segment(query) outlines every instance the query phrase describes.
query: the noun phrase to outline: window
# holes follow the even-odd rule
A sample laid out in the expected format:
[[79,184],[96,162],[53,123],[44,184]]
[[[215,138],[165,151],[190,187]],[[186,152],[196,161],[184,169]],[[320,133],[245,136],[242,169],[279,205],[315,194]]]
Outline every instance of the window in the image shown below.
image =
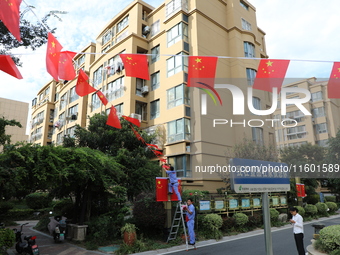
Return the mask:
[[189,88],[187,87],[183,84],[182,84],[168,90],[167,93],[167,108],[170,109],[179,105],[184,104],[190,105],[189,94]]
[[37,103],[37,98],[34,98],[32,101],[32,107],[34,107]]
[[72,122],[73,121],[77,120],[78,112],[78,104],[74,106],[69,108],[68,111],[68,120]]
[[256,70],[250,68],[246,68],[246,72],[247,76],[248,86],[252,86],[254,82],[256,75]]
[[245,57],[251,58],[255,58],[255,48],[254,44],[253,44],[249,42],[244,42],[244,49]]
[[287,139],[290,140],[305,138],[307,133],[305,125],[300,125],[302,126],[291,127],[286,129],[287,135]]
[[188,0],[173,0],[169,2],[166,7],[166,18],[168,18],[168,17],[176,12],[181,9],[187,12],[188,12]]
[[304,115],[301,110],[295,110],[297,111],[287,112],[286,117],[286,118],[293,119],[297,122],[302,122],[304,118]]
[[62,132],[58,134],[57,135],[57,142],[56,140],[57,145],[62,144],[64,136],[63,132]]
[[259,127],[252,127],[252,140],[257,144],[263,144],[264,140],[263,142],[263,129]]
[[150,118],[151,120],[156,118],[160,116],[160,100],[158,99],[156,100],[151,102],[150,105]]
[[121,97],[124,95],[124,76],[123,76],[110,83],[107,86],[107,94],[106,96],[109,102]]
[[159,45],[155,46],[155,47],[151,49],[151,63],[154,63],[159,60],[160,56],[160,45]]
[[188,70],[188,58],[186,57],[182,57],[182,55],[186,55],[188,54],[182,52],[168,59],[167,60],[167,76],[169,77],[181,71],[183,71],[187,72]]
[[192,177],[192,174],[190,168],[190,155],[177,155],[179,156],[169,157],[168,158],[169,165],[170,163],[173,167],[177,174],[177,177]]
[[147,121],[147,103],[140,102],[136,101],[135,112],[136,113],[140,115],[141,115],[141,120],[146,121]]
[[76,136],[74,136],[75,126],[72,127],[67,129],[66,132],[66,136],[70,136],[68,137],[73,138]]
[[74,87],[70,89],[70,93],[69,102],[71,103],[78,99],[79,97],[75,90],[75,85]]
[[85,55],[82,55],[77,61],[77,63],[78,67],[84,63],[85,61]]
[[312,109],[312,113],[314,118],[321,117],[325,116],[325,112],[324,107],[320,107]]
[[142,87],[144,86],[145,82],[145,80],[138,78],[136,78],[136,95],[142,96]]
[[167,32],[167,47],[169,47],[179,41],[183,40],[188,41],[188,25],[182,22],[180,22],[169,30]]
[[261,110],[261,100],[259,98],[255,97],[252,98],[253,107],[258,110]]
[[323,99],[322,91],[318,91],[320,92],[316,92],[311,94],[311,98],[312,102],[314,102],[319,101]]
[[95,87],[102,83],[103,75],[102,76],[103,72],[102,74],[103,68],[103,66],[100,66],[93,74],[93,86]]
[[242,1],[240,1],[240,4],[244,9],[249,10],[249,6],[245,3]]
[[67,100],[67,93],[66,93],[64,94],[63,94],[60,100],[60,103],[59,110],[61,110],[66,106]]
[[327,133],[328,132],[327,129],[327,124],[325,123],[319,123],[321,124],[317,124],[315,125],[316,129],[316,132],[319,134],[323,133]]
[[151,27],[151,36],[153,36],[157,34],[160,30],[160,20],[158,20],[152,24]]
[[44,93],[46,95],[44,96],[49,95],[50,89],[50,87],[48,87],[45,91]]
[[112,32],[110,29],[102,38],[102,45],[106,44],[112,37]]
[[108,77],[110,77],[115,74],[121,72],[123,68],[123,64],[121,59],[119,55],[120,54],[125,53],[125,50],[120,53],[109,59],[108,64],[105,68],[106,68],[106,70]]
[[158,70],[158,72],[151,74],[151,89],[152,91],[158,88],[159,88],[160,84],[160,73]]
[[317,145],[321,146],[322,147],[327,147],[328,145],[328,139],[323,139],[325,140],[321,140],[317,141]]
[[252,30],[251,24],[247,21],[245,19],[241,18],[242,28],[242,29],[250,31]]
[[101,104],[101,102],[99,98],[96,93],[95,93],[91,95],[91,101],[90,108],[91,106],[91,111],[93,111],[99,108]]
[[128,26],[129,16],[126,16],[124,19],[117,24],[117,33],[118,33],[122,30],[127,26]]
[[168,143],[170,143],[183,140],[190,140],[190,119],[182,118],[177,120],[169,122],[168,123],[168,135],[167,139]]
[[120,104],[116,105],[115,106],[115,107],[117,111],[117,113],[123,114],[123,103]]

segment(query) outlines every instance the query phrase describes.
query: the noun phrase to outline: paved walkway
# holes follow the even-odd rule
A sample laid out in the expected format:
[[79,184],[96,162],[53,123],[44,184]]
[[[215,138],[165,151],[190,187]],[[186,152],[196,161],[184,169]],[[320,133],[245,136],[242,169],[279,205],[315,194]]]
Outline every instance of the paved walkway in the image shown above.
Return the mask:
[[[36,241],[39,247],[40,255],[80,255],[109,254],[97,251],[90,251],[83,248],[70,243],[66,241],[62,243],[54,243],[52,236],[41,232],[32,228],[37,224],[38,221],[17,221],[18,224],[29,222],[29,224],[23,227],[23,235],[36,235],[37,237]],[[217,241],[213,239],[211,240],[201,241],[196,243],[197,248],[221,243],[246,238],[250,236],[259,235],[263,234],[264,229],[260,229],[232,236],[224,236],[221,240]],[[182,251],[186,250],[186,244],[172,247],[165,249],[155,250],[134,254],[147,255],[152,255],[172,253],[178,251]],[[306,222],[306,224],[311,224],[315,222],[321,221],[334,218],[339,218],[340,216],[339,214],[328,217],[320,218],[317,220]],[[291,228],[291,225],[287,225],[279,228],[275,227],[271,228],[272,233],[273,232],[288,228]],[[14,248],[8,250],[8,254],[11,255],[17,254]],[[192,246],[189,246],[189,249],[192,249]],[[13,226],[8,228],[14,228]]]

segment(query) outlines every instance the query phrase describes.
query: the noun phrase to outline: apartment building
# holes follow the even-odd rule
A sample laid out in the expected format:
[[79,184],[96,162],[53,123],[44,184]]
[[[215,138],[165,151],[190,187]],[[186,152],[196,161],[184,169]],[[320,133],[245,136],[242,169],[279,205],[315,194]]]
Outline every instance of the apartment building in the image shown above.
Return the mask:
[[[21,128],[14,126],[7,126],[5,131],[7,135],[11,135],[11,143],[21,142],[26,141],[28,141],[28,135],[26,135],[26,130],[28,118],[29,104],[24,102],[2,98],[0,98],[0,117],[2,118],[3,117],[8,120],[15,120],[21,124],[23,128]],[[0,147],[0,152],[2,151],[2,147]]]
[[[82,51],[95,54],[78,54],[75,58],[77,71],[81,68],[87,72],[94,87],[102,91],[110,102],[106,107],[101,103],[97,95],[91,94],[85,97],[78,97],[75,93],[76,79],[57,83],[49,81],[38,93],[38,99],[33,106],[32,120],[42,113],[44,119],[32,129],[32,134],[37,134],[36,128],[42,128],[41,133],[34,142],[44,145],[50,143],[61,144],[65,135],[72,136],[75,124],[85,126],[89,123],[87,117],[104,111],[108,112],[112,104],[119,113],[141,119],[141,127],[151,133],[157,132],[158,137],[156,142],[182,179],[183,185],[191,189],[200,189],[215,192],[217,188],[224,187],[220,174],[205,172],[206,167],[228,165],[228,150],[244,138],[252,139],[259,143],[274,144],[274,128],[267,125],[254,127],[248,124],[248,120],[255,119],[248,109],[241,115],[233,115],[233,94],[227,89],[217,89],[224,105],[215,105],[212,99],[207,98],[206,115],[201,115],[201,103],[206,93],[199,89],[187,87],[188,67],[188,56],[219,56],[215,81],[235,84],[245,96],[255,77],[259,61],[251,58],[267,58],[265,43],[265,33],[257,27],[255,9],[247,0],[167,0],[159,6],[155,8],[140,0],[135,0],[108,22],[95,39],[96,43],[92,43]],[[120,53],[133,53],[148,54],[150,81],[125,76],[124,66],[119,56]],[[255,109],[268,109],[272,103],[270,93],[254,89],[252,99]],[[213,127],[214,119],[223,119],[226,124]],[[47,93],[51,101],[42,102]],[[256,118],[265,120],[269,116],[256,116]]]
[[[275,134],[277,147],[281,149],[288,146],[298,146],[307,143],[316,144],[325,147],[329,138],[335,137],[337,132],[340,127],[340,121],[339,117],[340,111],[340,99],[329,99],[327,92],[327,81],[318,81],[314,77],[287,84],[283,87],[293,87],[302,88],[311,92],[311,101],[302,105],[313,115],[309,116],[305,116],[295,105],[287,105],[287,115],[281,115],[280,111],[281,109],[276,110],[274,118],[282,120],[285,119],[290,119],[294,121],[290,123],[292,127],[285,127],[281,125],[276,126]],[[303,98],[304,95],[297,93],[290,93],[286,98]],[[290,125],[287,121],[287,126]]]

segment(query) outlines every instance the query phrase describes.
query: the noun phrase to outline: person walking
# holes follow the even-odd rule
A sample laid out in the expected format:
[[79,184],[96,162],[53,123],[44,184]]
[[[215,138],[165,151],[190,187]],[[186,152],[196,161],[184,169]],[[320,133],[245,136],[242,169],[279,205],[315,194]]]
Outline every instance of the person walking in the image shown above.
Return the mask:
[[293,224],[293,228],[294,236],[295,241],[298,252],[299,255],[305,255],[304,243],[303,240],[304,236],[303,221],[303,217],[299,214],[298,213],[298,209],[295,207],[293,207],[289,209],[290,213],[293,215],[292,219],[290,219],[291,224]]
[[195,245],[195,234],[194,230],[195,218],[195,207],[194,207],[192,198],[189,198],[187,201],[187,207],[186,205],[187,215],[187,219],[188,219],[187,223],[189,238],[189,245]]
[[170,195],[173,193],[173,189],[177,197],[179,202],[183,201],[182,200],[181,195],[178,188],[179,186],[179,185],[176,172],[172,166],[170,165],[165,165],[163,167],[169,177],[168,191]]

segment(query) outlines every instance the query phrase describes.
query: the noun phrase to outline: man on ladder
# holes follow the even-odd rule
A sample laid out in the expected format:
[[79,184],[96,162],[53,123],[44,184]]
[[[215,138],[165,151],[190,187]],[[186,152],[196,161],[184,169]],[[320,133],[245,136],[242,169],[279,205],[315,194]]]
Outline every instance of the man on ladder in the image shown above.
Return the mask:
[[183,202],[182,201],[181,195],[178,188],[179,186],[176,172],[172,166],[167,165],[163,165],[163,167],[169,177],[169,180],[168,189],[170,196],[173,192],[173,189],[177,197],[179,202]]

